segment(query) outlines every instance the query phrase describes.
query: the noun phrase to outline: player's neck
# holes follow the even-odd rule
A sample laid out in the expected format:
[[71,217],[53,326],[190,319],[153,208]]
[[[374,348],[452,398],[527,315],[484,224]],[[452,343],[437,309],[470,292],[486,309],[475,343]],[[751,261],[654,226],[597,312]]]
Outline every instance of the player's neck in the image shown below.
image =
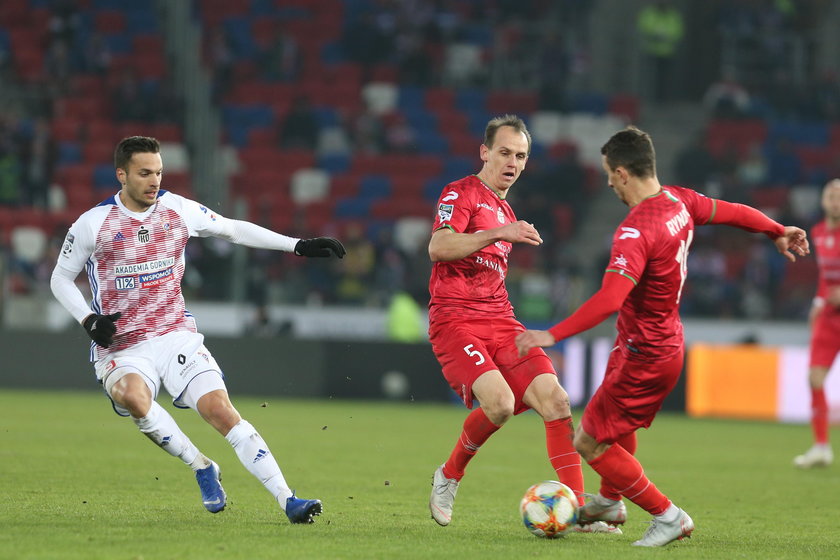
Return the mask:
[[657,178],[653,177],[654,178],[640,180],[632,191],[631,191],[627,201],[628,206],[632,208],[647,199],[655,196],[661,193],[662,188]]
[[480,181],[488,188],[494,192],[500,199],[504,200],[507,194],[507,190],[501,190],[492,186],[489,182],[484,179],[479,172],[474,176]]

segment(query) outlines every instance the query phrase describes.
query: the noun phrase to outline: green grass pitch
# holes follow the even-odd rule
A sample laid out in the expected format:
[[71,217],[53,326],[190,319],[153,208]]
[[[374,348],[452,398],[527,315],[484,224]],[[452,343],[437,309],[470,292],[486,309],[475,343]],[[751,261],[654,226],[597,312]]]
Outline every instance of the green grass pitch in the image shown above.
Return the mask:
[[[440,404],[234,398],[234,405],[266,438],[289,483],[303,497],[319,497],[325,510],[313,526],[290,525],[262,486],[246,472],[227,443],[190,410],[172,413],[200,449],[220,464],[229,502],[226,510],[214,516],[203,510],[192,471],[145,439],[129,420],[116,417],[102,393],[0,390],[0,559],[226,559],[310,558],[339,559],[444,558],[667,558],[726,559],[829,558],[838,555],[840,536],[837,526],[840,466],[807,472],[794,469],[790,459],[809,444],[809,427],[768,423],[694,419],[663,413],[649,430],[640,432],[638,454],[653,482],[695,518],[695,536],[660,550],[636,549],[629,544],[644,532],[650,516],[628,503],[628,521],[621,536],[574,534],[560,540],[541,540],[529,534],[518,518],[518,501],[528,486],[541,480],[556,478],[546,459],[542,421],[532,412],[513,419],[485,445],[470,466],[459,491],[452,524],[442,529],[430,519],[427,503],[432,472],[448,455],[467,411],[459,406]],[[597,476],[584,464],[588,490],[597,491]]]

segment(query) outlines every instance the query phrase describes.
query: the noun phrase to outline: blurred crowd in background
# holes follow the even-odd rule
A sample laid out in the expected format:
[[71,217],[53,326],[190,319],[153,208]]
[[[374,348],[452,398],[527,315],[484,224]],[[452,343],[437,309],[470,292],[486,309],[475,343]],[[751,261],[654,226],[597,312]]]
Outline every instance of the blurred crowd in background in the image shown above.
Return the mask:
[[[645,129],[663,109],[676,104],[698,114],[702,126],[672,147],[674,157],[658,170],[663,184],[682,184],[713,196],[757,206],[783,222],[809,227],[820,217],[818,191],[828,178],[840,176],[840,83],[835,72],[814,61],[813,32],[831,10],[830,2],[786,0],[737,0],[702,3],[638,1],[635,19],[623,25],[641,54],[639,91],[599,91],[592,78],[599,1],[315,0],[230,2],[195,0],[192,18],[202,26],[202,63],[211,77],[213,103],[223,122],[223,142],[241,157],[230,181],[232,194],[250,203],[246,218],[291,236],[336,235],[348,249],[344,260],[317,262],[266,251],[248,251],[243,258],[232,245],[216,240],[195,240],[188,247],[184,289],[188,299],[224,301],[241,296],[261,307],[273,304],[345,305],[386,308],[397,294],[408,294],[424,308],[430,268],[426,247],[436,198],[447,182],[477,171],[484,123],[497,113],[517,112],[531,125],[535,140],[531,160],[509,199],[518,217],[533,222],[547,241],[541,248],[517,247],[512,253],[507,288],[521,320],[542,322],[570,314],[597,285],[614,224],[603,224],[603,239],[581,240],[584,224],[603,219],[591,209],[606,190],[596,151],[618,124],[634,123]],[[26,0],[0,5],[0,246],[5,297],[48,293],[49,276],[68,226],[82,211],[117,191],[110,154],[123,135],[150,134],[190,152],[183,130],[186,101],[173,86],[159,11],[109,0]],[[690,276],[681,304],[686,317],[804,319],[815,288],[815,263],[787,267],[765,239],[720,228],[700,228],[690,259]],[[170,175],[165,153],[163,186],[190,197],[199,191],[187,166]],[[326,177],[328,188],[318,195],[319,184],[296,194],[292,176],[298,164]],[[591,122],[606,124],[587,128],[602,135],[582,138],[546,131],[550,123]],[[705,82],[687,79],[697,48],[715,61]],[[417,160],[430,172],[408,187],[399,166]],[[363,160],[398,168],[384,173],[361,171]],[[286,166],[278,176],[250,167],[251,155],[267,167]],[[408,207],[413,220],[413,237],[400,229]],[[295,156],[281,161],[264,161],[275,152]],[[705,44],[691,47],[702,31]]]

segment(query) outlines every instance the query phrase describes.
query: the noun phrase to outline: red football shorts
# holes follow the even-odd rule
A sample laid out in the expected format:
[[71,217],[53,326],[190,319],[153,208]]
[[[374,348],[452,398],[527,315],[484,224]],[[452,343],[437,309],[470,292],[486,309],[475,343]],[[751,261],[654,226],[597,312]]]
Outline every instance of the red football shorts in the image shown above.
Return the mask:
[[682,370],[684,355],[683,350],[673,357],[657,362],[642,362],[628,360],[620,349],[614,349],[610,356],[603,381],[585,408],[581,422],[582,429],[599,442],[612,444],[623,436],[633,432],[642,427],[646,428],[650,426],[668,394],[672,391],[678,380]]
[[513,317],[495,319],[485,318],[472,318],[468,320],[457,318],[435,321],[430,327],[429,333],[433,351],[441,365],[444,377],[469,409],[473,407],[472,385],[477,378],[488,371],[499,370],[513,392],[516,401],[514,414],[518,414],[530,408],[521,401],[525,392],[534,378],[541,374],[555,373],[552,362],[541,348],[534,348],[525,356],[520,358],[514,341],[516,336],[526,328]]
[[834,311],[827,312],[823,310],[816,319],[813,326],[810,344],[810,367],[823,367],[830,368],[840,350],[840,312]]

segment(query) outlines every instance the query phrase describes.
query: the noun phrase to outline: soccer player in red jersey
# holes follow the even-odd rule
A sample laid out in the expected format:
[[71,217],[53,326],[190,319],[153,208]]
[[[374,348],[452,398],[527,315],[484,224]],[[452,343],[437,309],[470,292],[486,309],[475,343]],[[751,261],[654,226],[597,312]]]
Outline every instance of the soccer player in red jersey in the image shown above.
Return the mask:
[[828,407],[824,390],[825,380],[840,349],[840,179],[833,179],[826,184],[823,190],[821,202],[825,218],[811,229],[819,271],[818,288],[808,317],[812,328],[810,351],[809,380],[811,391],[812,427],[814,444],[807,452],[794,458],[796,467],[805,468],[830,465],[833,461],[833,454],[828,435],[829,420]]
[[690,535],[695,527],[690,516],[671,502],[647,477],[635,456],[637,428],[649,427],[681,373],[684,355],[683,329],[678,312],[680,296],[686,277],[688,251],[697,225],[726,224],[770,236],[780,253],[792,261],[809,253],[807,237],[801,228],[780,225],[752,207],[704,197],[689,188],[660,185],[656,172],[654,147],[649,135],[633,126],[614,134],[602,148],[602,163],[610,186],[631,211],[614,233],[610,259],[600,289],[572,315],[547,331],[529,330],[517,336],[516,342],[520,356],[529,355],[535,347],[545,347],[593,327],[618,311],[617,337],[603,381],[585,409],[574,443],[581,455],[601,477],[600,494],[591,497],[579,512],[584,523],[597,520],[620,525],[627,517],[622,495],[653,515],[653,523],[635,546],[661,546]]
[[[506,200],[508,192],[525,167],[531,149],[531,138],[524,122],[516,116],[504,115],[488,122],[479,154],[484,165],[478,173],[448,184],[439,198],[436,218],[428,250],[434,264],[430,281],[430,341],[447,380],[469,409],[475,398],[480,404],[467,417],[458,441],[449,458],[434,474],[430,505],[432,518],[443,527],[450,524],[455,495],[467,464],[485,441],[513,416],[532,408],[544,419],[548,457],[560,480],[583,498],[583,480],[580,457],[574,449],[571,411],[568,396],[559,383],[551,361],[541,348],[522,358],[516,355],[515,336],[526,329],[515,317],[505,285],[509,254],[515,242],[538,246],[543,240],[532,224],[517,218]],[[590,527],[580,527],[582,531],[617,532],[604,523]]]

